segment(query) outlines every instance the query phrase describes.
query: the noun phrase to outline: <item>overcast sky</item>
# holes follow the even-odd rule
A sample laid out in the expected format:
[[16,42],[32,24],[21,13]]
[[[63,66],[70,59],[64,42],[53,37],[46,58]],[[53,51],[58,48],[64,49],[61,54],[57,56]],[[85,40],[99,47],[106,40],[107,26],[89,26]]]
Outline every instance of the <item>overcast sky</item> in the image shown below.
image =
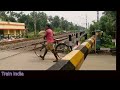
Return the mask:
[[[97,11],[39,11],[41,12],[45,12],[48,16],[52,15],[50,16],[55,16],[56,15],[60,17],[65,17],[63,18],[70,22],[74,22],[72,23],[79,25],[86,27],[86,23],[85,25],[86,21],[86,14],[87,16],[87,21],[90,25],[94,19],[96,22],[97,18]],[[99,19],[102,15],[103,11],[99,11]],[[23,12],[26,14],[30,13],[32,11],[22,11]],[[20,12],[20,11],[16,11],[16,12]]]

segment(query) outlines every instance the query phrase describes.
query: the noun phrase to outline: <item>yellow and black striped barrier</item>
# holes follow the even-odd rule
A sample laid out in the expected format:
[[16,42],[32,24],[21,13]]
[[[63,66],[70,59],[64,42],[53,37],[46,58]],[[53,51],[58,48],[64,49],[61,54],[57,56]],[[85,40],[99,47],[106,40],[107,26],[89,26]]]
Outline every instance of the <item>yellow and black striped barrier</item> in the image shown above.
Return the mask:
[[59,61],[55,64],[49,68],[47,69],[50,70],[79,70],[83,62],[90,51],[92,47],[94,44],[95,40],[95,36],[93,35],[92,37],[87,40],[74,50],[72,51],[64,57],[63,56],[62,60]]

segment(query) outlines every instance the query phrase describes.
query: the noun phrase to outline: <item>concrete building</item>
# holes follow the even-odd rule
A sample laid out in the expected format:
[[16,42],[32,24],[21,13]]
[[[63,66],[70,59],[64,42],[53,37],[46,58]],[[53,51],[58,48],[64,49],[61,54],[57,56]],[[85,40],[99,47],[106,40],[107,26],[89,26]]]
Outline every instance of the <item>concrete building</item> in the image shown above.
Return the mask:
[[23,33],[24,35],[25,29],[25,24],[23,23],[12,22],[0,21],[0,38],[8,38],[12,37],[17,38],[22,37]]

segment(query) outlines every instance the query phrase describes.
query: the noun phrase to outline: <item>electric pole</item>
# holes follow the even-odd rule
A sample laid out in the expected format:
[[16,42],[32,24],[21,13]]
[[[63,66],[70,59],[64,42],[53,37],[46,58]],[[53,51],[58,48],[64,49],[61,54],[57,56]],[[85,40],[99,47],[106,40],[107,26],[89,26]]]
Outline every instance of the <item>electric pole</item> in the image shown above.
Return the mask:
[[86,30],[87,28],[87,14],[86,16]]
[[34,30],[35,30],[34,34],[36,37],[36,18],[35,11],[33,11],[34,23]]
[[88,29],[89,27],[89,21],[88,23]]
[[99,11],[97,11],[97,21],[99,21]]
[[[96,40],[97,38],[96,33],[96,29],[95,32],[95,54],[96,52]],[[97,23],[99,20],[99,11],[97,11]]]

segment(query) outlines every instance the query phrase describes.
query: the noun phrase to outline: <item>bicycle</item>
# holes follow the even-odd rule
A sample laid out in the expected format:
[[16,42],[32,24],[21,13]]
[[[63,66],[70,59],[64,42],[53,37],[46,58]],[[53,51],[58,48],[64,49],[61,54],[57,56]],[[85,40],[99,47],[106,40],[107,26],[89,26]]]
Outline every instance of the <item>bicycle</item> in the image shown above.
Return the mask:
[[[57,53],[57,55],[60,59],[70,52],[72,51],[70,47],[64,43],[59,41],[63,41],[59,39],[55,39],[54,45],[56,53]],[[46,49],[46,45],[45,42],[46,42],[44,39],[43,43],[39,43],[35,44],[34,49],[35,54],[39,57],[40,57],[40,52]],[[59,44],[59,42],[60,42],[60,43]]]

